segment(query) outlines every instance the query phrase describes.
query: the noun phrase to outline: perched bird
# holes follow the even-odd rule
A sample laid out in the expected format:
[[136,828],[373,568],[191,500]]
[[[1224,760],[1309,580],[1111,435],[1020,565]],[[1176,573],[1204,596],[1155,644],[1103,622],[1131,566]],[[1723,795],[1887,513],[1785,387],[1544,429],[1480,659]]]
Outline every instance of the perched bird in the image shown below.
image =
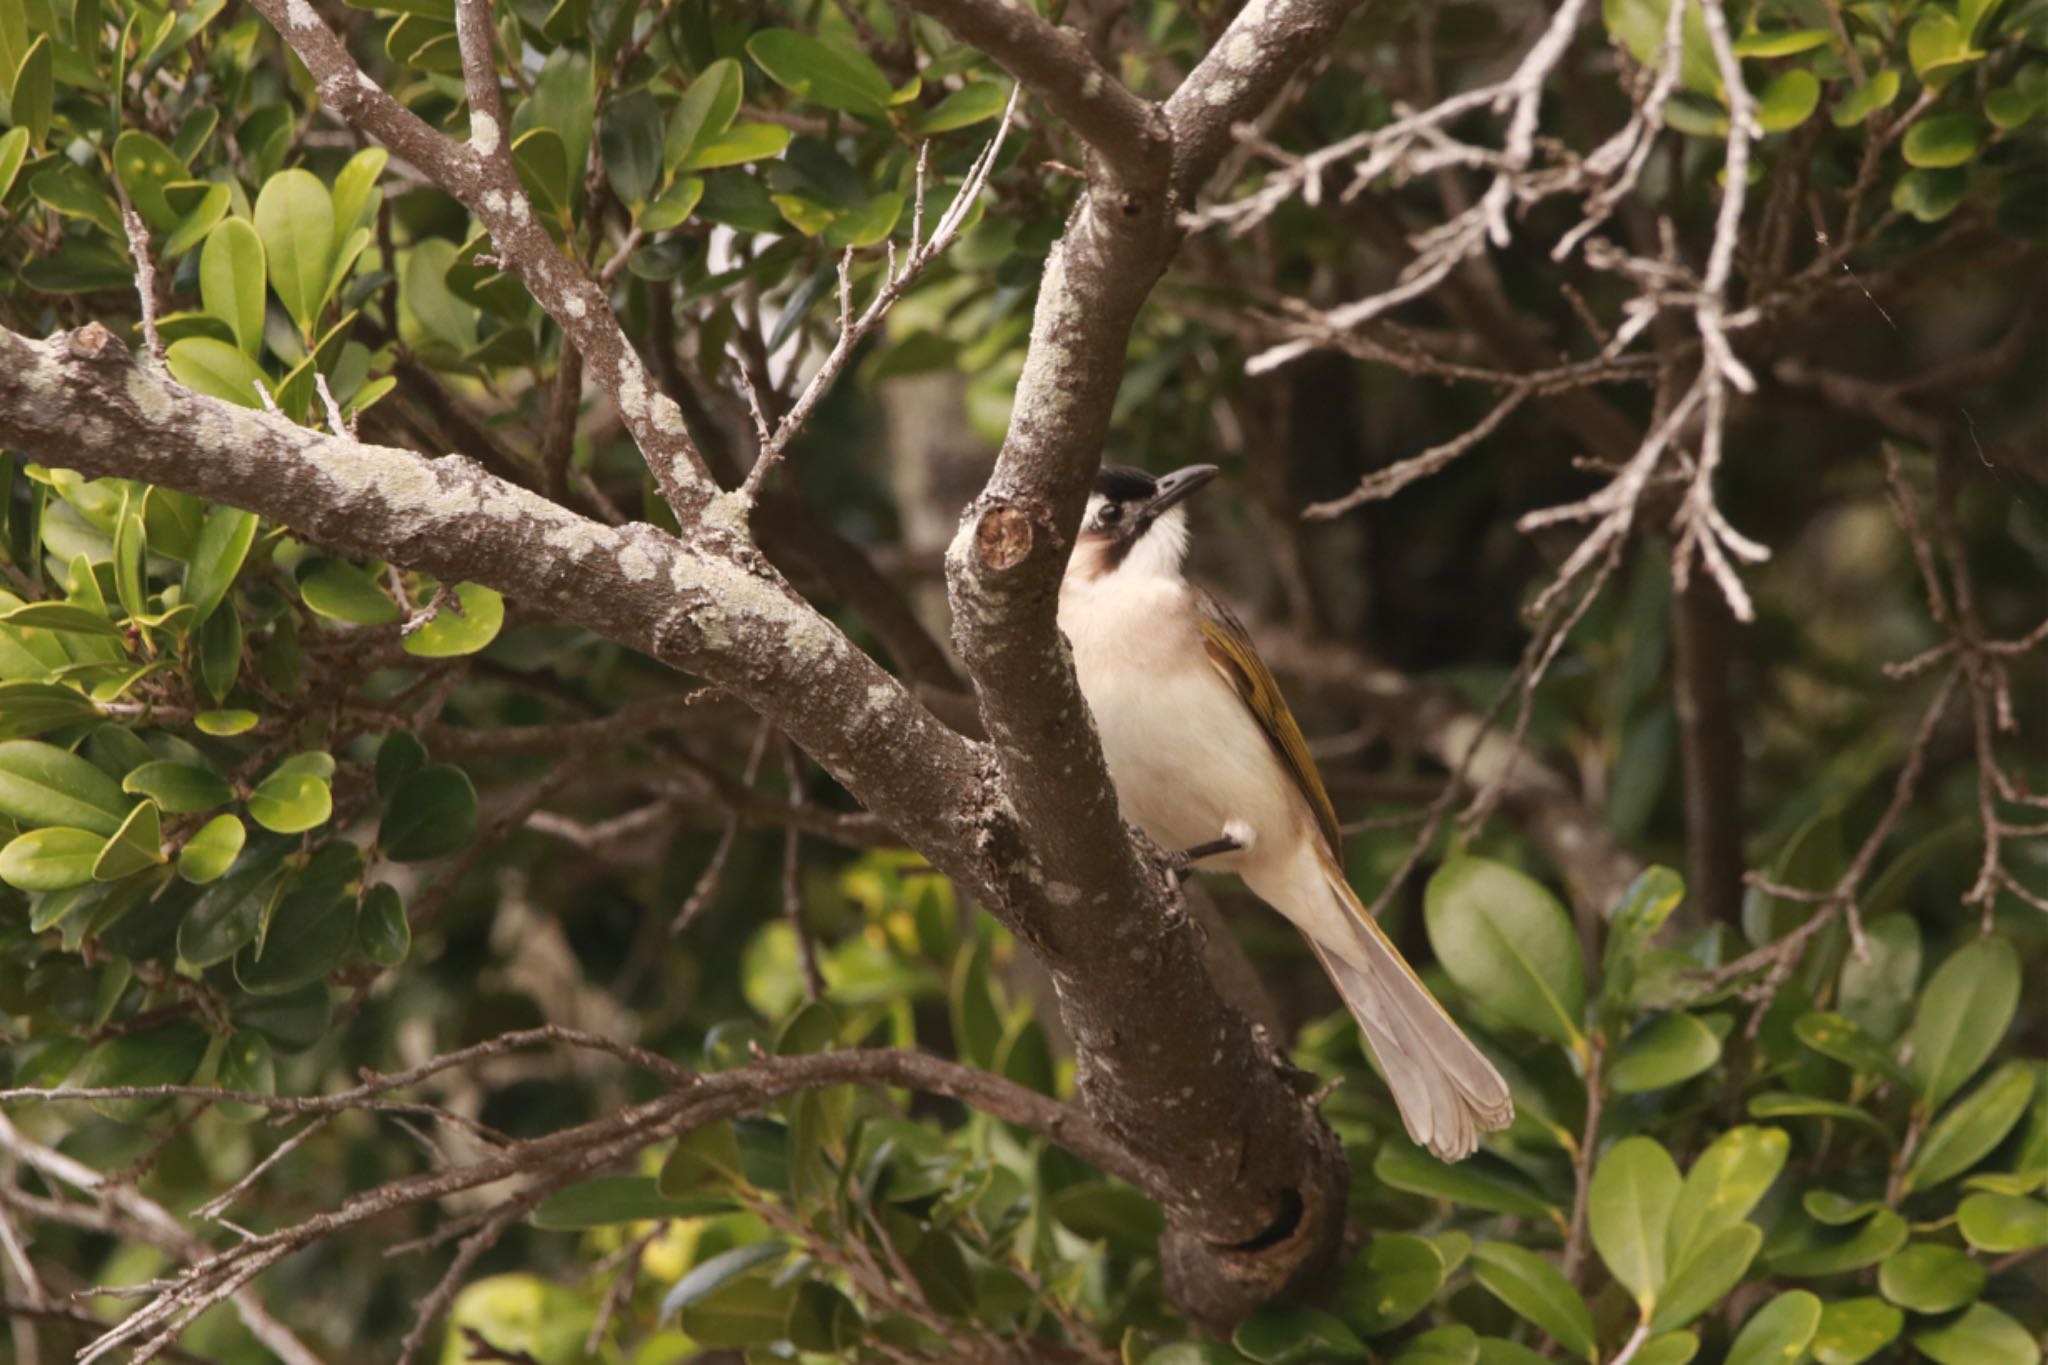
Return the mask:
[[1496,1070],[1444,1011],[1363,906],[1343,875],[1336,815],[1298,725],[1243,626],[1217,600],[1183,576],[1188,533],[1184,500],[1218,473],[1214,465],[1194,465],[1158,478],[1135,468],[1109,466],[1100,472],[1063,580],[1058,620],[1071,645],[1078,680],[1094,717],[1123,814],[1164,848],[1184,853],[1202,867],[1230,871],[1302,931],[1364,1033],[1413,1139],[1447,1161],[1474,1151],[1480,1133],[1505,1127],[1513,1112],[1508,1088]]

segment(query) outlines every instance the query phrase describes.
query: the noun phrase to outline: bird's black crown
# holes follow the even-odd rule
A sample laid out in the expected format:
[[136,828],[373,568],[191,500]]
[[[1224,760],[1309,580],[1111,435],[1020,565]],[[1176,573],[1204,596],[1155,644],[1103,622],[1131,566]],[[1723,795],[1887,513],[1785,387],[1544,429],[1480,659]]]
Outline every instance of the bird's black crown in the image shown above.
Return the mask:
[[1104,465],[1095,478],[1094,490],[1112,502],[1124,503],[1148,501],[1156,494],[1158,480],[1143,469],[1119,465]]

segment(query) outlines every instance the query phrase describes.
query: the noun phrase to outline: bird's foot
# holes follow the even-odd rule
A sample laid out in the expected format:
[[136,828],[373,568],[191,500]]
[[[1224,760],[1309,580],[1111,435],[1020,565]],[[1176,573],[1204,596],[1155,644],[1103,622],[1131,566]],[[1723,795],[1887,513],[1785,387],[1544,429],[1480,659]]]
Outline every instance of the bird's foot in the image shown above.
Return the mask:
[[1195,863],[1208,858],[1239,851],[1250,846],[1249,831],[1238,821],[1227,822],[1221,837],[1168,854],[1168,863],[1178,881],[1183,882],[1193,873]]

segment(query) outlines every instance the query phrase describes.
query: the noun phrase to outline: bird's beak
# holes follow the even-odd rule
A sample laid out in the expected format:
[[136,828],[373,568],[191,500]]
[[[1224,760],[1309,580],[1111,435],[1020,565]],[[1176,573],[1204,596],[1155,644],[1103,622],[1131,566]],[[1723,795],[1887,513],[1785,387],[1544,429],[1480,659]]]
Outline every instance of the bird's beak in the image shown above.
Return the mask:
[[1145,507],[1139,520],[1147,522],[1184,500],[1212,480],[1219,472],[1219,467],[1212,464],[1196,464],[1171,472],[1158,480],[1154,497]]

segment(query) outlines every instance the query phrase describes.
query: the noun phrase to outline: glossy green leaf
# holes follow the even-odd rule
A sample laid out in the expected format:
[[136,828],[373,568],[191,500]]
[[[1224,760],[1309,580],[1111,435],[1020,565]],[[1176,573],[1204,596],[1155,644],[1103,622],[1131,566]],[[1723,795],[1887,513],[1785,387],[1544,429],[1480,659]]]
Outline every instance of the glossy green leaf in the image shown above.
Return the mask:
[[122,782],[122,791],[151,799],[166,814],[189,814],[213,809],[232,801],[234,794],[228,782],[210,769],[187,763],[160,760],[148,763],[129,772]]
[[357,945],[371,962],[383,968],[400,965],[409,953],[411,942],[410,924],[399,891],[388,883],[379,883],[364,890],[356,924]]
[[1001,114],[1008,100],[1011,87],[1001,81],[978,79],[945,96],[938,105],[925,113],[917,120],[918,131],[928,136],[950,132],[995,118]]
[[1764,59],[1794,55],[1826,45],[1829,40],[1829,31],[1823,28],[1804,28],[1770,32],[1760,31],[1741,35],[1734,40],[1733,49],[1739,57]]
[[378,842],[384,856],[400,862],[424,861],[450,855],[465,847],[475,832],[478,810],[476,792],[466,773],[451,765],[440,764],[427,767],[405,779],[394,794],[378,830]]
[[1667,1265],[1678,1266],[1707,1242],[1744,1220],[1763,1198],[1785,1167],[1792,1143],[1782,1129],[1743,1125],[1724,1132],[1694,1161],[1673,1204],[1665,1244]]
[[1633,881],[1611,911],[1601,973],[1603,997],[1611,1008],[1618,1008],[1633,1000],[1640,961],[1663,926],[1682,901],[1686,890],[1682,878],[1669,868],[1654,865]]
[[1268,1307],[1257,1312],[1238,1325],[1231,1342],[1241,1354],[1263,1365],[1302,1365],[1308,1363],[1366,1357],[1365,1348],[1349,1327],[1332,1314],[1308,1307]]
[[1647,1316],[1666,1273],[1666,1233],[1683,1184],[1675,1163],[1662,1145],[1650,1137],[1625,1138],[1598,1161],[1588,1196],[1588,1216],[1593,1242],[1613,1276],[1631,1291]]
[[38,740],[20,739],[0,742],[0,813],[13,818],[23,825],[62,825],[110,836],[120,828],[133,804],[111,777],[80,756]]
[[1616,1093],[1638,1093],[1673,1086],[1711,1069],[1721,1057],[1721,1038],[1697,1017],[1683,1011],[1659,1016],[1624,1040],[1615,1052],[1606,1077]]
[[[256,1094],[276,1094],[276,1069],[271,1047],[265,1038],[252,1032],[238,1031],[222,1048],[215,1082],[221,1089]],[[274,1112],[265,1106],[231,1101],[221,1101],[215,1105],[215,1111],[234,1122],[254,1122]]]
[[0,881],[26,891],[56,891],[92,882],[94,865],[107,845],[106,837],[88,830],[58,826],[33,829],[10,840],[0,852]]
[[300,593],[308,608],[328,618],[359,625],[373,626],[389,624],[401,620],[401,610],[367,570],[343,560],[324,560],[298,582]]
[[386,149],[372,146],[364,148],[355,153],[335,177],[331,199],[334,230],[337,236],[345,238],[357,229],[371,227],[378,198],[377,183],[388,161]]
[[1652,1337],[1635,1356],[1633,1365],[1686,1365],[1698,1352],[1700,1343],[1696,1335],[1686,1332],[1674,1332]]
[[267,776],[251,793],[246,802],[250,817],[263,827],[279,834],[297,834],[325,823],[332,813],[332,794],[328,779],[310,772],[297,770],[282,770]]
[[1905,1074],[1893,1059],[1890,1050],[1872,1039],[1844,1015],[1826,1010],[1804,1014],[1794,1022],[1794,1032],[1800,1041],[1817,1053],[1841,1063],[1861,1075],[1904,1080]]
[[185,177],[185,167],[176,155],[158,139],[143,131],[130,128],[119,135],[111,152],[115,177],[145,224],[157,233],[167,233],[177,226],[183,215],[173,209],[165,193],[167,184]]
[[885,75],[863,52],[841,41],[817,38],[785,29],[761,29],[748,38],[745,50],[770,77],[801,98],[858,115],[880,116],[891,102],[893,91]]
[[2020,965],[2011,944],[2001,938],[1971,940],[1948,958],[1930,979],[1906,1038],[1911,1051],[1911,1069],[1928,1109],[1938,1109],[1979,1070],[2002,1040],[2016,1010],[2020,985]]
[[552,128],[541,125],[521,135],[512,144],[513,157],[523,186],[538,208],[562,216],[568,212],[574,197],[567,152],[561,136]]
[[53,74],[54,50],[48,33],[36,37],[28,48],[14,75],[14,86],[10,99],[10,118],[16,126],[27,130],[31,142],[40,148],[45,143],[52,119],[55,88]]
[[2007,1314],[1987,1303],[1976,1303],[1954,1321],[1913,1334],[1913,1346],[1937,1365],[2040,1365],[2041,1348],[2023,1326]]
[[1811,1347],[1814,1359],[1821,1365],[1860,1365],[1895,1340],[1903,1327],[1903,1315],[1898,1308],[1874,1296],[1826,1302]]
[[1478,1365],[1480,1357],[1480,1340],[1472,1328],[1462,1324],[1453,1324],[1426,1331],[1409,1340],[1392,1360],[1394,1365]]
[[1763,1242],[1763,1231],[1752,1223],[1740,1221],[1721,1227],[1716,1233],[1688,1242],[1685,1256],[1671,1259],[1672,1270],[1659,1290],[1650,1322],[1652,1332],[1662,1332],[1686,1326],[1724,1300],[1746,1274]]
[[1579,1030],[1585,1002],[1584,967],[1570,917],[1543,886],[1504,864],[1476,858],[1458,858],[1447,863],[1430,878],[1425,895],[1428,934],[1435,953],[1461,990],[1493,1015],[1579,1050],[1586,1046]]
[[1373,1175],[1383,1183],[1412,1193],[1500,1213],[1528,1217],[1556,1216],[1556,1209],[1522,1183],[1497,1174],[1481,1161],[1469,1160],[1455,1164],[1445,1164],[1419,1148],[1393,1138],[1384,1144],[1374,1160]]
[[244,407],[259,408],[263,405],[261,393],[270,391],[270,381],[258,365],[236,347],[209,337],[183,338],[167,347],[166,360],[171,372],[180,382],[199,393]]
[[1787,131],[1805,122],[1818,106],[1821,92],[1820,82],[1812,72],[1798,68],[1782,71],[1770,81],[1758,98],[1756,111],[1759,124],[1767,134]]
[[37,735],[100,714],[99,707],[76,689],[56,684],[32,681],[0,682],[0,739],[13,739]]
[[1907,131],[1901,145],[1902,154],[1909,165],[1925,168],[1942,168],[1959,166],[1971,160],[1982,146],[1986,130],[1981,120],[1971,113],[1946,113],[1927,118],[1913,124]]
[[1520,1315],[1536,1325],[1562,1347],[1591,1361],[1598,1358],[1593,1318],[1582,1297],[1558,1269],[1547,1260],[1526,1248],[1502,1242],[1481,1242],[1471,1252],[1475,1277],[1481,1285]]
[[1928,1314],[1951,1312],[1973,1302],[1982,1291],[1987,1277],[1984,1267],[1960,1249],[1933,1243],[1912,1243],[1889,1256],[1879,1268],[1878,1285],[1885,1298],[1905,1309]]
[[280,900],[254,943],[243,948],[234,960],[236,981],[246,990],[261,994],[279,994],[316,982],[340,966],[355,940],[356,898],[344,889],[330,886],[295,887]]
[[[1662,68],[1665,53],[1667,23],[1672,0],[1603,0],[1602,11],[1609,34],[1623,45],[1640,66],[1650,69]],[[1680,79],[1688,89],[1705,94],[1719,94],[1720,77],[1703,19],[1697,7],[1689,5],[1681,16]]]
[[503,624],[504,606],[502,597],[494,590],[472,583],[458,584],[453,593],[461,610],[445,603],[432,619],[406,637],[403,646],[406,653],[423,658],[442,658],[473,654],[485,648],[497,635]]
[[235,868],[208,888],[186,913],[178,927],[177,946],[179,957],[196,967],[208,967],[227,960],[256,937],[262,922],[283,886],[288,870],[281,862],[256,860]]
[[25,159],[29,144],[29,129],[24,126],[16,126],[0,136],[0,200],[4,200],[13,183],[18,172]]
[[1735,1338],[1726,1360],[1726,1365],[1794,1365],[1804,1358],[1818,1329],[1822,1308],[1821,1300],[1809,1292],[1796,1290],[1780,1294],[1751,1315]]
[[666,1319],[678,1311],[703,1300],[749,1270],[785,1256],[788,1248],[777,1242],[759,1242],[736,1247],[711,1257],[696,1266],[665,1294],[661,1306],[661,1316]]
[[660,196],[641,212],[637,220],[640,227],[647,232],[661,232],[677,227],[687,220],[702,196],[705,183],[701,177],[685,175],[679,178]]
[[227,324],[243,354],[252,361],[261,353],[267,280],[264,244],[254,227],[241,218],[226,218],[211,230],[201,251],[199,276],[202,301],[207,312]]
[[2035,1250],[2048,1245],[2048,1202],[2018,1195],[1982,1191],[1968,1194],[1958,1207],[1958,1224],[1964,1239],[1978,1251],[1998,1255]]
[[663,161],[670,172],[682,168],[694,153],[729,130],[739,109],[743,91],[743,75],[739,63],[727,57],[710,63],[685,91],[671,115],[664,136]]
[[1874,74],[1869,81],[1850,92],[1832,110],[1831,119],[1837,127],[1846,128],[1864,123],[1876,112],[1887,109],[1895,102],[1902,84],[1901,74],[1895,69],[1887,68]]
[[1907,1190],[1927,1189],[1958,1176],[1989,1154],[2017,1124],[2035,1090],[2036,1078],[2032,1065],[2015,1059],[1999,1068],[1970,1094],[1957,1102],[1929,1130],[1907,1171]]
[[194,717],[194,726],[206,734],[224,737],[245,733],[258,723],[259,717],[252,711],[241,709],[203,711]]
[[262,240],[270,282],[308,343],[317,331],[319,315],[326,300],[330,269],[337,238],[331,194],[318,178],[305,170],[280,171],[265,183],[254,205],[254,226]]
[[744,123],[705,139],[678,163],[677,170],[683,172],[709,170],[767,160],[780,156],[791,143],[790,131],[777,125],[758,123]]
[[549,1197],[538,1206],[530,1218],[535,1227],[559,1231],[575,1231],[627,1223],[696,1216],[717,1210],[704,1201],[669,1198],[658,1191],[655,1178],[643,1176],[604,1176],[572,1185]]
[[1364,1335],[1375,1336],[1403,1326],[1428,1306],[1444,1282],[1446,1266],[1439,1249],[1427,1239],[1405,1234],[1379,1234],[1347,1265],[1330,1306]]
[[1913,71],[1928,86],[1938,88],[1959,73],[1963,67],[1980,59],[1984,54],[1972,48],[1961,26],[1953,15],[1938,7],[1930,6],[1922,10],[1908,33],[1908,55]]
[[[204,1028],[188,1020],[179,1020],[156,1027],[122,1034],[102,1044],[94,1051],[78,1081],[82,1086],[92,1088],[176,1086],[190,1083],[209,1051],[210,1039]],[[130,1099],[95,1102],[94,1107],[117,1121],[138,1122],[169,1102],[157,1099]]]
[[893,231],[902,211],[904,199],[900,194],[891,192],[874,195],[864,206],[836,216],[824,232],[826,244],[837,249],[866,247],[878,244]]
[[1853,1199],[1829,1190],[1815,1188],[1806,1190],[1801,1197],[1801,1205],[1808,1215],[1818,1222],[1831,1226],[1841,1226],[1863,1221],[1883,1206],[1875,1199]]
[[162,241],[161,254],[167,262],[175,261],[203,243],[217,225],[225,218],[232,203],[232,193],[227,185],[201,182],[187,182],[170,187],[173,205],[180,202],[182,189],[199,186],[199,196],[174,230]]
[[226,596],[247,557],[258,528],[258,519],[254,514],[219,505],[207,515],[186,568],[183,583],[183,600],[194,608],[194,627],[202,626]]
[[1921,964],[1921,936],[1917,923],[1906,914],[1888,914],[1865,924],[1866,958],[1850,952],[1840,972],[1839,999],[1841,1013],[1874,1039],[1894,1039],[1908,1018]]
[[630,209],[644,204],[663,174],[664,129],[660,110],[651,94],[641,90],[624,93],[607,103],[599,127],[599,141],[605,171],[615,194]]
[[239,818],[231,814],[221,814],[207,821],[185,843],[178,853],[177,865],[180,875],[190,882],[201,884],[210,883],[224,876],[241,852],[246,840],[246,830]]
[[1922,223],[1938,222],[1948,217],[1960,203],[1968,184],[1968,173],[1960,168],[1945,169],[1910,169],[1894,185],[1891,202],[1894,209],[1910,215]]
[[1798,1277],[1816,1277],[1846,1273],[1876,1264],[1905,1244],[1909,1232],[1904,1219],[1889,1209],[1880,1209],[1858,1230],[1845,1236],[1807,1237],[1788,1245],[1775,1245],[1765,1257],[1766,1265],[1776,1273]]
[[158,807],[150,801],[142,801],[133,808],[117,833],[109,839],[93,866],[92,875],[97,881],[117,881],[134,873],[163,862],[161,823]]

